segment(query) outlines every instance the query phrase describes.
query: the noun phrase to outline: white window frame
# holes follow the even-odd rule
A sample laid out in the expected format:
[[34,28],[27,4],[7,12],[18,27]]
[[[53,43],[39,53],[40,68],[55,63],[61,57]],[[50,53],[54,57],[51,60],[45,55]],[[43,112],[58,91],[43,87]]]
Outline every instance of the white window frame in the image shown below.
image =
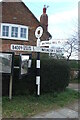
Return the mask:
[[19,31],[18,27],[14,26],[14,27],[12,25],[11,30],[11,37],[14,38],[18,38],[18,31],[17,32],[17,37],[13,36],[12,35],[12,31],[13,33],[12,28],[14,28],[14,34],[14,36],[16,32],[15,29],[16,27]]
[[[19,40],[29,41],[28,40],[28,26],[21,25],[15,24],[1,23],[0,26],[1,31],[0,29],[1,33],[0,31],[0,38],[5,39]],[[18,37],[13,37],[11,36],[12,30],[11,32],[12,28],[13,27],[18,27]],[[9,36],[3,36],[3,26],[9,26]],[[20,37],[21,33],[21,28],[26,28],[26,38],[24,38]]]
[[21,30],[22,29],[23,29],[23,32],[24,30],[26,28],[22,28],[20,30],[20,37],[22,38],[24,37],[21,37],[21,34],[24,35],[26,34],[24,32],[22,33]]
[[[8,27],[8,30],[9,28],[10,27],[6,25],[6,26],[4,26],[5,27],[5,31],[3,31],[2,33],[3,35],[3,32],[6,34],[8,32],[8,36],[9,35],[9,31],[8,31],[7,31],[6,27]],[[9,37],[7,36],[5,35],[6,36],[4,37]],[[3,26],[2,28],[2,30],[3,30]]]

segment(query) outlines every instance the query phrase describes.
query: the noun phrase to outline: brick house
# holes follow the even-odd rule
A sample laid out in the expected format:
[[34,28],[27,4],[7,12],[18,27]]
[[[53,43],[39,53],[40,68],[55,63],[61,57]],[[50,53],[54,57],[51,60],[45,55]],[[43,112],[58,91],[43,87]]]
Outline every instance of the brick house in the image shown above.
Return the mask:
[[[41,25],[41,24],[34,15],[24,3],[20,0],[15,0],[18,2],[10,2],[12,0],[9,0],[9,2],[4,2],[6,1],[4,0],[0,3],[0,11],[2,8],[2,22],[0,24],[0,51],[7,52],[12,52],[10,47],[12,43],[13,44],[30,45],[35,46],[36,44],[36,42],[35,31],[38,26],[42,26],[43,27],[44,31],[42,36],[41,39],[42,40],[48,40],[51,36],[51,35],[46,29],[45,30],[43,25]],[[16,51],[15,54],[17,54],[22,53]]]

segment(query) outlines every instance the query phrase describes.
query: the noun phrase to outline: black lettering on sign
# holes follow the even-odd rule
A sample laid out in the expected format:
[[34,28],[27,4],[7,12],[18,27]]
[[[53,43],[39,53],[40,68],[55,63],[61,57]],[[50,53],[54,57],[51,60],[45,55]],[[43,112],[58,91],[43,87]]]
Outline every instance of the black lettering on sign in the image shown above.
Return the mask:
[[14,46],[12,46],[13,51],[14,50]]
[[31,47],[29,46],[26,48],[29,50],[31,50]]
[[18,46],[14,46],[15,51],[16,50],[19,50],[21,48]]
[[44,51],[44,49],[41,50]]
[[47,49],[47,52],[49,52],[49,49]]
[[15,46],[16,51],[17,50],[17,46]]
[[23,47],[21,45],[21,51]]
[[21,47],[19,45],[18,49],[20,50]]

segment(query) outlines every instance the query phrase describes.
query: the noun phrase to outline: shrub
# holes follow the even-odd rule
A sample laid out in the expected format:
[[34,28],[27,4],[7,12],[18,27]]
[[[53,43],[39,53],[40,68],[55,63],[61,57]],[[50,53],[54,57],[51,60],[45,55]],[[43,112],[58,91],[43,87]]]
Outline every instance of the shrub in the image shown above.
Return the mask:
[[41,61],[41,88],[42,92],[45,91],[43,92],[57,91],[64,90],[66,87],[67,85],[68,87],[69,81],[70,70],[68,64],[65,60],[56,60],[50,59],[44,60],[46,59],[42,60]]
[[[65,86],[68,86],[69,82],[69,75],[70,71],[69,70],[69,66],[66,60],[61,60],[45,59],[41,59],[41,67],[40,71],[41,81],[41,93],[48,92],[58,91],[63,90],[67,87]],[[21,95],[26,94],[32,94],[36,92],[36,61],[34,58],[32,61],[32,66],[30,72],[29,70],[29,74],[21,79],[19,79],[19,70],[17,69],[14,70],[13,85],[13,94],[17,95],[18,93],[18,95],[21,94],[19,95],[23,94]],[[15,62],[16,66],[19,62],[16,61],[20,59],[16,59],[15,61],[16,63]],[[8,80],[7,80],[8,82],[10,81]],[[3,87],[5,86],[4,84]],[[6,89],[8,89],[7,87]],[[4,93],[4,90],[3,91]]]
[[79,63],[78,60],[69,60],[69,65],[71,69],[73,69],[77,70],[78,68]]
[[29,93],[30,94],[36,91],[35,88],[36,90],[36,84],[35,86],[36,80],[35,81],[36,77],[35,74],[36,76],[35,62],[35,60],[32,60],[32,66],[30,70],[29,71],[28,75],[24,76],[20,79],[19,78],[19,70],[15,69],[14,72],[15,77],[14,75],[13,86],[14,86],[13,89],[13,93],[16,94],[28,94]]

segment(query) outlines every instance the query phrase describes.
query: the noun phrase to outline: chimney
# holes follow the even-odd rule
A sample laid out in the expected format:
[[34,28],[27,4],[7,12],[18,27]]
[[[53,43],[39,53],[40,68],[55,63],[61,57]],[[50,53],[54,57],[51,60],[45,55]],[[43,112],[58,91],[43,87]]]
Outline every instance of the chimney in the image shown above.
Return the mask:
[[43,27],[47,32],[48,30],[48,15],[46,13],[47,8],[44,4],[43,13],[40,18],[40,22]]
[[43,10],[43,14],[47,13],[46,12],[46,7],[44,6]]

